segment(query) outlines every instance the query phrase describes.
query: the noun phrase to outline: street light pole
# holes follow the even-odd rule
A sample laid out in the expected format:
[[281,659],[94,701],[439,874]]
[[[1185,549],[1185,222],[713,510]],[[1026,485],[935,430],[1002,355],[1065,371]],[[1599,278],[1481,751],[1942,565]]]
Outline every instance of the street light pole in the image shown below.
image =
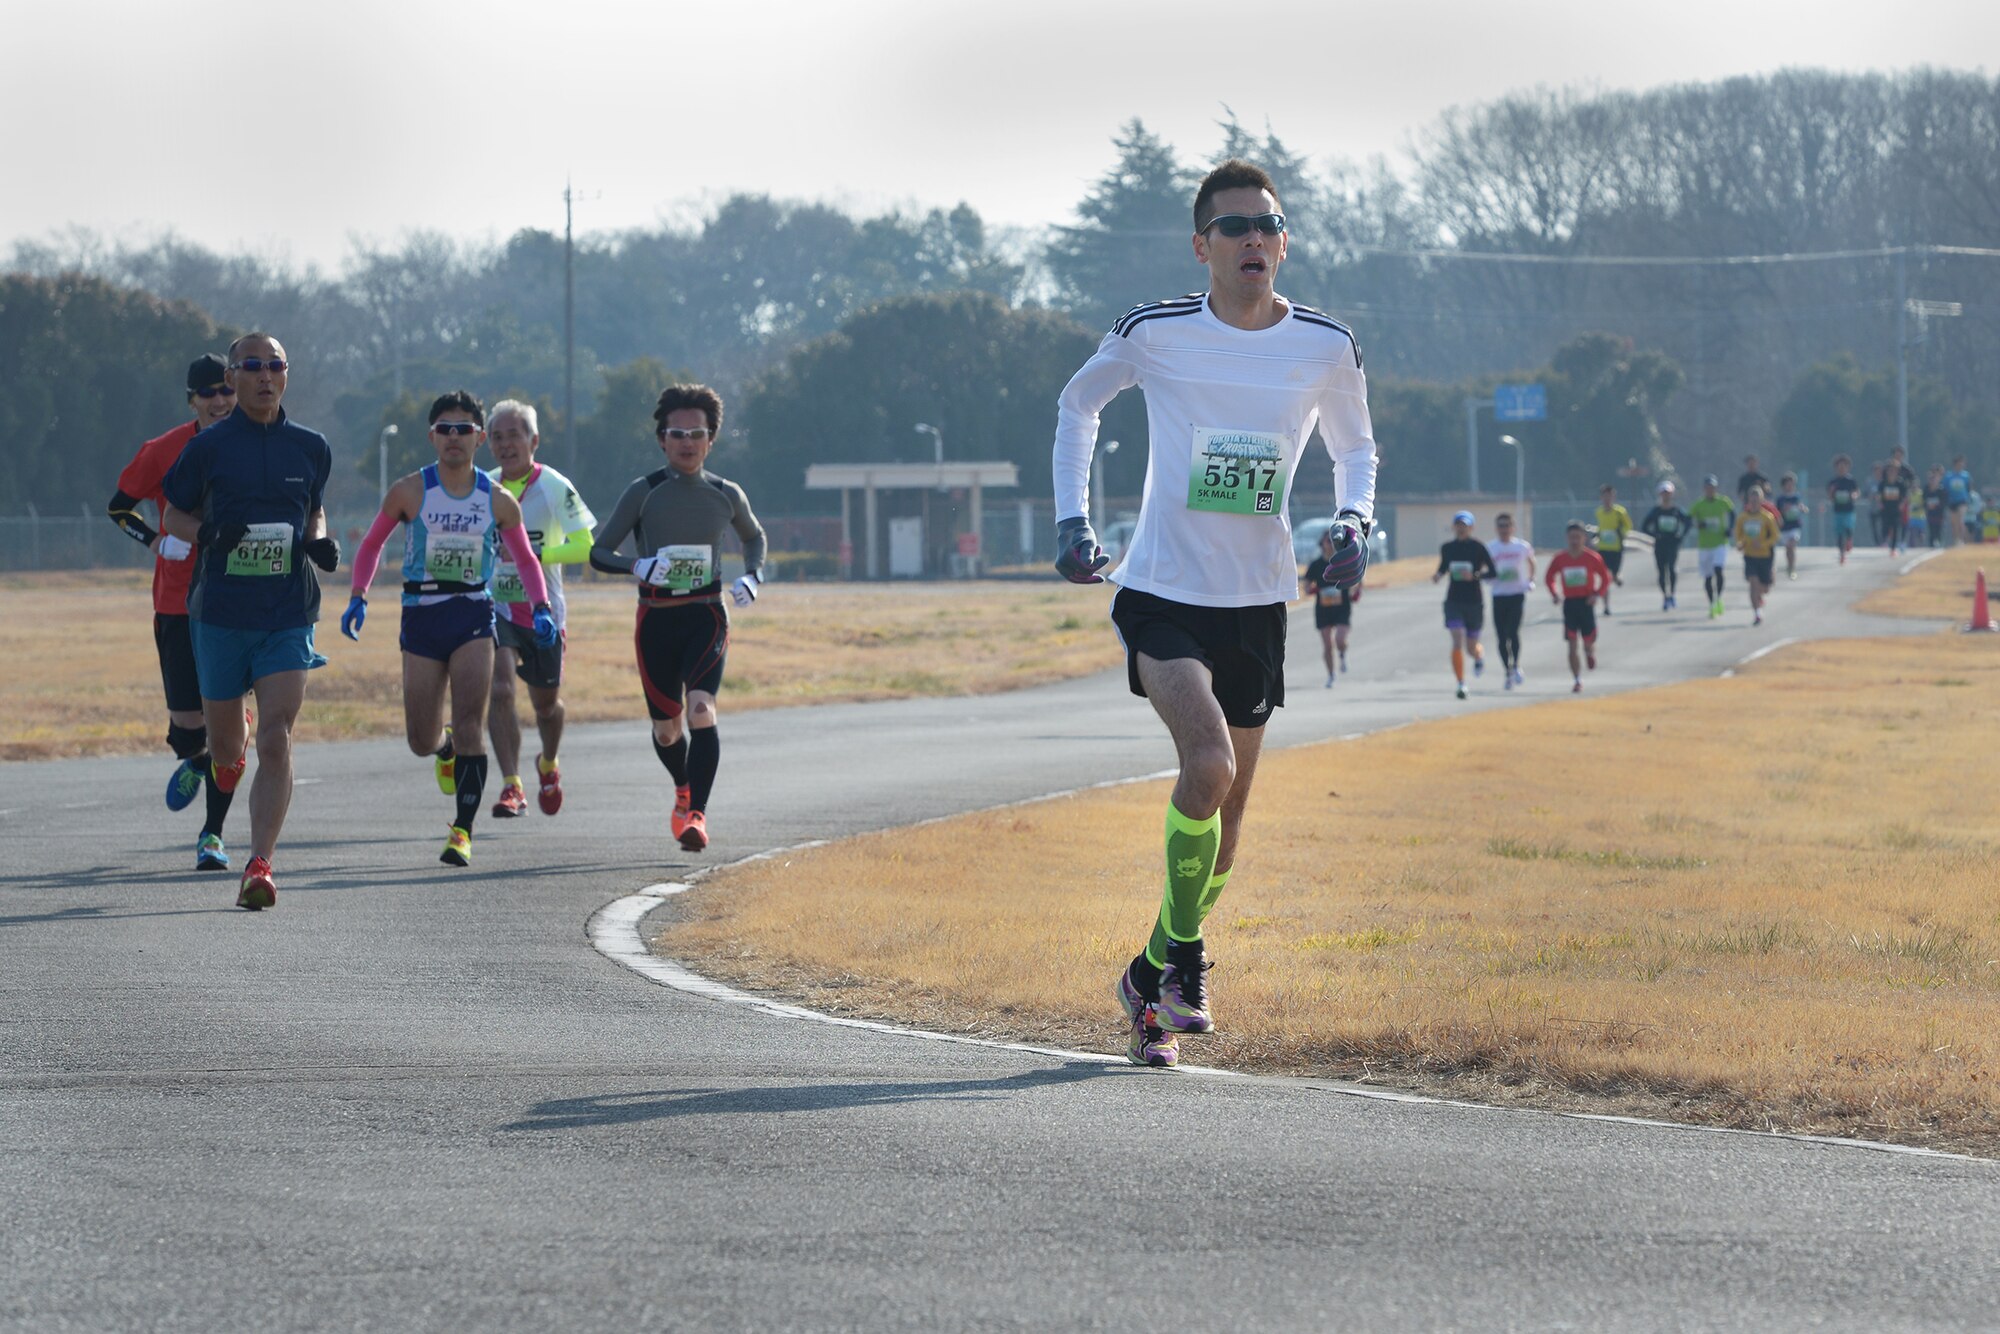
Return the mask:
[[1524,474],[1525,465],[1524,460],[1525,451],[1521,441],[1510,435],[1504,434],[1499,437],[1499,443],[1514,450],[1516,455],[1515,519],[1517,524],[1525,523],[1523,512],[1525,507]]
[[1119,440],[1109,440],[1093,455],[1092,468],[1093,473],[1090,500],[1104,506],[1098,517],[1100,524],[1109,523],[1108,494],[1105,488],[1105,460],[1120,448]]
[[914,432],[919,433],[928,433],[934,438],[936,464],[941,470],[943,462],[942,430],[937,426],[921,422],[914,425]]
[[1480,490],[1478,451],[1478,413],[1482,408],[1489,409],[1493,406],[1492,400],[1468,396],[1464,398],[1466,416],[1469,486],[1470,492],[1477,494]]
[[380,492],[385,498],[388,486],[388,469],[387,450],[389,440],[399,433],[398,424],[390,423],[383,428],[378,438],[378,468]]

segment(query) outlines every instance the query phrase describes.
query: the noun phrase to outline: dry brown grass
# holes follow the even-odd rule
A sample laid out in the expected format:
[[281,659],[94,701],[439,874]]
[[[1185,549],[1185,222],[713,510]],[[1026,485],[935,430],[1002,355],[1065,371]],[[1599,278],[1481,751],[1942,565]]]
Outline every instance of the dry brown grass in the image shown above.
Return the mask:
[[[1076,589],[1052,582],[894,585],[779,584],[735,620],[724,707],[735,710],[816,703],[991,692],[1102,670],[1122,660],[1105,613],[1109,588]],[[0,658],[10,665],[0,692],[0,760],[157,750],[165,725],[145,575],[118,571],[85,575],[17,575],[0,578]],[[394,594],[378,586],[362,642],[340,637],[336,612],[345,605],[344,588],[328,590],[316,642],[331,664],[312,675],[298,733],[307,741],[401,733],[400,656]],[[635,597],[623,581],[572,584],[565,699],[571,723],[644,717],[631,648]]]
[[[1046,582],[774,585],[754,608],[735,617],[724,707],[730,710],[1003,691],[1116,667],[1122,658],[1107,618],[1110,586],[1071,587],[1050,577]],[[161,748],[166,723],[151,628],[148,574],[131,571],[0,575],[0,660],[9,665],[0,686],[0,761],[151,751]],[[298,734],[307,741],[401,734],[400,662],[394,594],[378,585],[364,637],[358,645],[339,636],[338,613],[345,605],[345,580],[327,589],[317,643],[331,664],[312,676]],[[565,701],[571,723],[643,718],[632,648],[635,597],[625,581],[572,580]],[[1392,587],[1428,574],[1427,561],[1388,562],[1371,575],[1371,586]]]
[[[1479,1098],[2000,1152],[2000,917],[1989,779],[2000,740],[2000,639],[1943,635],[1795,646],[1720,680],[1479,715],[1354,741],[1275,752],[1265,758],[1237,872],[1209,926],[1221,1034],[1184,1043],[1191,1059],[1243,1069],[1323,1074]],[[1158,894],[1159,823],[1167,785],[1154,782],[993,812],[737,867],[706,883],[661,947],[708,971],[849,1012],[1113,1051],[1120,1041],[1109,986],[1146,931]],[[1958,578],[1948,556],[1924,567],[1941,587]],[[1904,603],[1915,607],[1936,592],[1913,576]]]
[[[1981,567],[1989,570],[1989,599],[2000,603],[2000,559],[2000,546],[1968,545],[1946,550],[1920,565],[1908,575],[1861,600],[1857,605],[1861,611],[1951,620],[1962,626],[1970,620],[1975,578]],[[2000,605],[1993,606],[1994,615],[2000,616]],[[1898,557],[1899,562],[1912,558]]]

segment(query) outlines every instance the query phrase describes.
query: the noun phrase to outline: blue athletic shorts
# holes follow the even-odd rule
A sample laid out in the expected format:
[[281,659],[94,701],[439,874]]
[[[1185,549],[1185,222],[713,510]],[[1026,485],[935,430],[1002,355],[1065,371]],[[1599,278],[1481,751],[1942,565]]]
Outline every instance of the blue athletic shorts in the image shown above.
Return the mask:
[[1855,531],[1857,513],[1851,511],[1847,512],[1837,512],[1832,513],[1832,528],[1836,539],[1843,536],[1852,536]]
[[311,670],[326,665],[327,659],[314,650],[314,628],[310,625],[274,631],[222,627],[191,619],[190,626],[201,696],[205,700],[229,701],[248,695],[256,681],[282,672]]
[[445,601],[424,605],[405,605],[402,610],[400,645],[405,652],[446,663],[458,648],[482,638],[494,638],[494,605],[489,597],[451,597]]

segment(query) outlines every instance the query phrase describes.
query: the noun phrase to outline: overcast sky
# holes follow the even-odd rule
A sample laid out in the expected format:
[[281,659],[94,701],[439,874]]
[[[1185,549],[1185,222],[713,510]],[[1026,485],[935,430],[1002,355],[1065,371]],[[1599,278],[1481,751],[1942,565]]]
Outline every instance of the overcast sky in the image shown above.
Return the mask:
[[1441,111],[1536,85],[1629,90],[1800,66],[1853,70],[2000,66],[2000,5],[1991,0],[1687,0],[1648,9],[1597,0],[1449,0],[1348,4],[1157,0],[1003,0],[743,0],[695,5],[669,0],[376,0],[188,6],[153,0],[0,0],[6,76],[0,80],[0,245],[76,223],[139,240],[168,227],[197,242],[337,266],[355,236],[390,242],[414,227],[499,239],[524,226],[561,229],[564,175],[575,178],[580,232],[691,218],[735,190],[825,199],[856,209],[969,202],[995,224],[1060,221],[1112,159],[1111,135],[1135,115],[1193,158],[1211,153],[1224,107],[1318,160],[1399,154]]

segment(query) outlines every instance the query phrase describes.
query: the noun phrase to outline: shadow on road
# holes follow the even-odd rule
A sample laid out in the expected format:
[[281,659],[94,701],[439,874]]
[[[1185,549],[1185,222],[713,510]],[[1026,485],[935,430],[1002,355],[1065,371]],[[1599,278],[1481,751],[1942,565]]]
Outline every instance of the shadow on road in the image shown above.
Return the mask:
[[625,1125],[690,1115],[778,1114],[837,1110],[928,1101],[983,1101],[1040,1088],[1129,1073],[1123,1066],[1081,1061],[989,1079],[951,1079],[917,1082],[816,1084],[720,1089],[657,1090],[550,1100],[536,1105],[527,1117],[502,1128],[512,1131],[554,1130]]

